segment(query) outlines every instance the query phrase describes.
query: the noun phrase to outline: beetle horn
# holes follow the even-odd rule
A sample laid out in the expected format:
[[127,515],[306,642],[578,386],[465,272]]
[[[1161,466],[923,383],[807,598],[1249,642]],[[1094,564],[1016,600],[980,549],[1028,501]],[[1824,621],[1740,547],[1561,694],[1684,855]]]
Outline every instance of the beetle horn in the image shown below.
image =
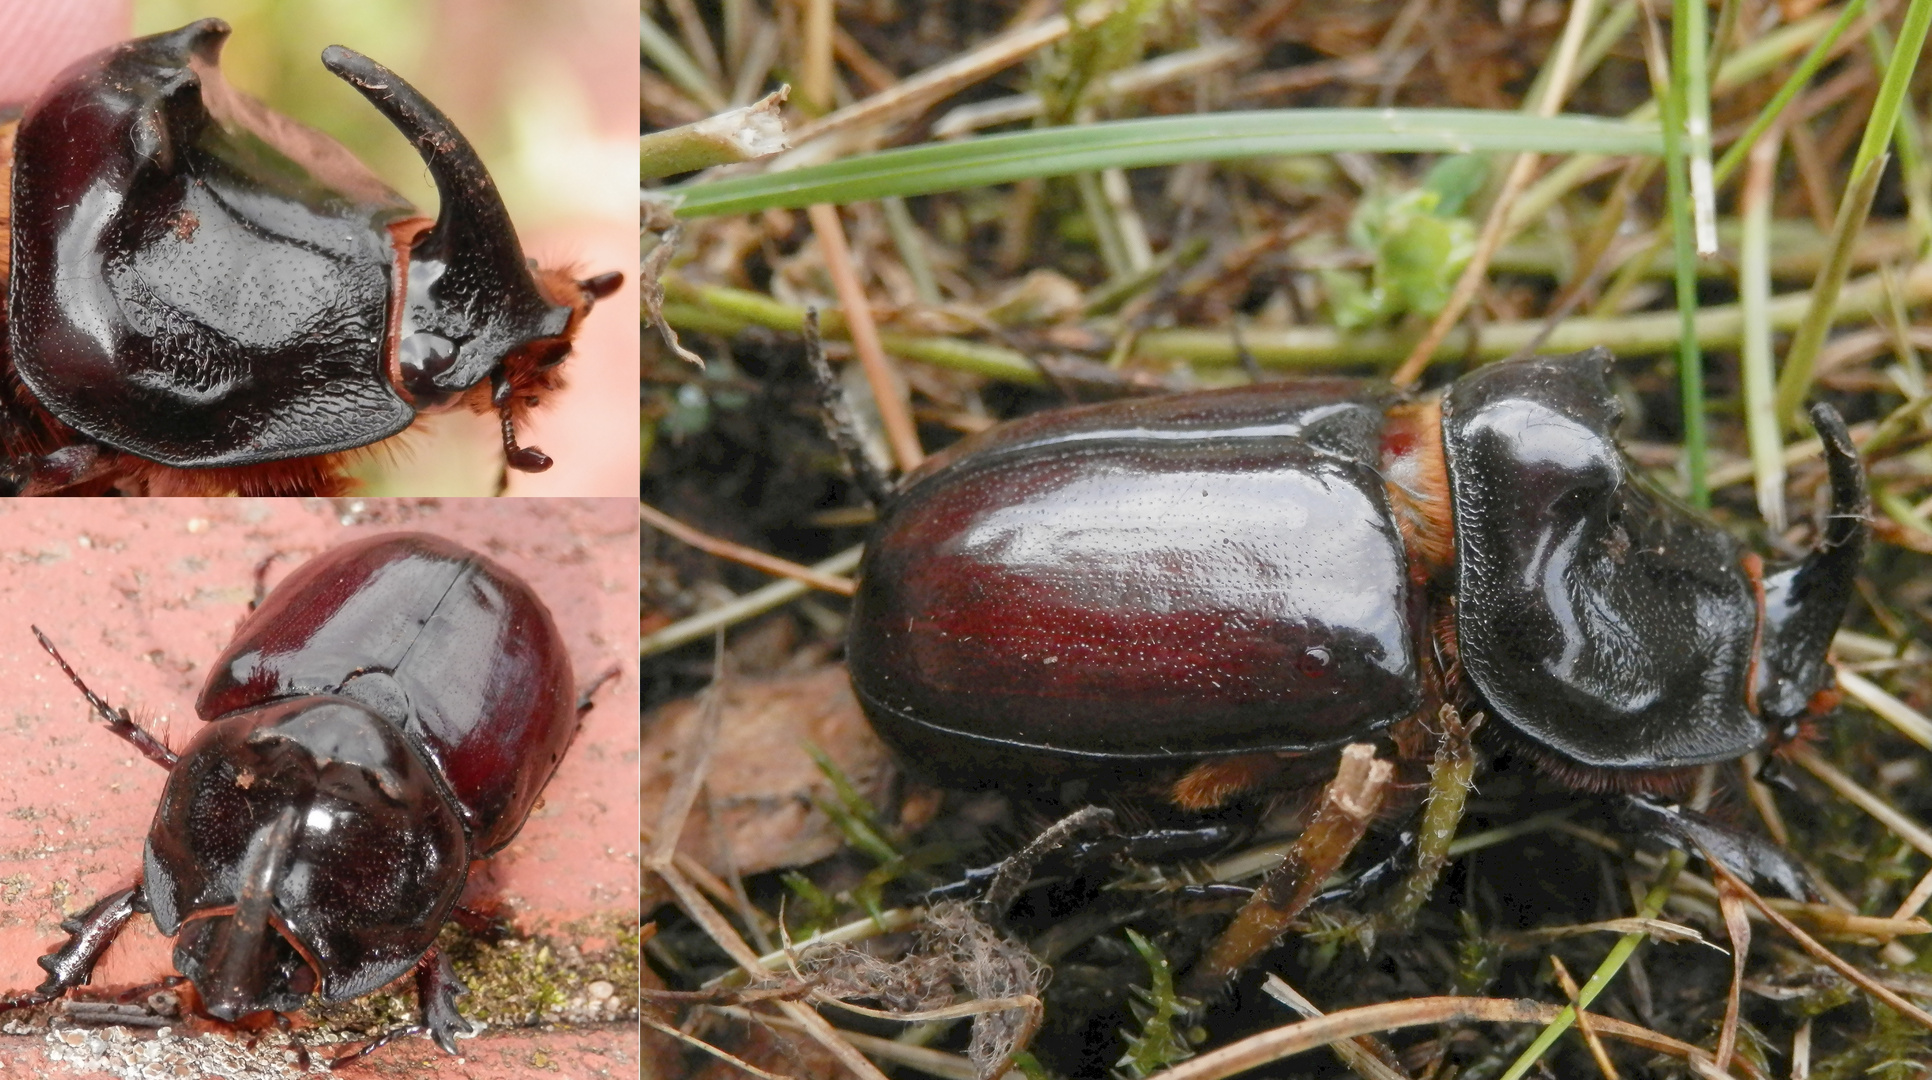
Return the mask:
[[537,340],[563,335],[571,318],[570,306],[550,303],[540,290],[494,182],[473,147],[442,112],[401,77],[367,57],[341,46],[331,46],[322,53],[322,64],[360,92],[413,143],[434,179],[441,201],[437,222],[414,240],[410,253],[407,298],[400,340],[424,334],[417,351],[452,357],[428,379],[436,390],[454,392],[468,389],[501,369],[505,359]]
[[266,984],[281,966],[274,961],[277,933],[269,924],[276,884],[287,864],[294,832],[295,808],[289,807],[269,826],[256,834],[244,859],[235,910],[231,916],[214,918],[203,980],[197,985],[209,1014],[228,1022],[266,1007],[262,1004],[271,988]]
[[1843,421],[1831,405],[1814,404],[1809,415],[1823,443],[1833,500],[1818,546],[1805,559],[1764,576],[1765,620],[1758,689],[1761,712],[1768,718],[1785,723],[1807,714],[1813,695],[1833,682],[1826,651],[1850,601],[1869,529],[1870,504],[1863,467]]

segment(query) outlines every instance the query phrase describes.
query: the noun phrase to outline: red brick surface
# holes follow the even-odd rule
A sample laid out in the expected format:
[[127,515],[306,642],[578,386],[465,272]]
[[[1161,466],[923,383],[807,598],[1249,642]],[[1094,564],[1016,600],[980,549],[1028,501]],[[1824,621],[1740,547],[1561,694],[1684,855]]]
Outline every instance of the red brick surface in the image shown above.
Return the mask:
[[[132,880],[164,774],[91,719],[85,703],[35,643],[28,625],[39,624],[98,693],[132,711],[157,737],[178,748],[198,723],[192,705],[207,667],[247,611],[255,565],[273,552],[287,553],[269,572],[271,585],[306,557],[352,538],[404,528],[437,533],[473,546],[525,578],[553,610],[582,682],[615,664],[621,675],[603,689],[532,820],[506,851],[473,875],[472,898],[494,898],[525,932],[545,931],[584,917],[637,912],[637,524],[634,501],[585,499],[330,502],[323,500],[98,500],[0,505],[0,991],[24,991],[43,977],[34,960],[61,941],[58,920]],[[170,944],[138,917],[97,968],[96,985],[135,985],[171,971]],[[589,1063],[621,1050],[635,1063],[636,1034],[591,1032],[512,1037],[497,1058],[551,1040],[567,1055],[581,1040]],[[471,1073],[440,1067],[421,1076],[598,1076],[588,1065],[538,1073],[493,1071],[476,1062]],[[38,1039],[0,1037],[0,1061],[34,1060]],[[425,1042],[413,1040],[384,1053],[427,1060]],[[32,1067],[0,1077],[40,1074]]]

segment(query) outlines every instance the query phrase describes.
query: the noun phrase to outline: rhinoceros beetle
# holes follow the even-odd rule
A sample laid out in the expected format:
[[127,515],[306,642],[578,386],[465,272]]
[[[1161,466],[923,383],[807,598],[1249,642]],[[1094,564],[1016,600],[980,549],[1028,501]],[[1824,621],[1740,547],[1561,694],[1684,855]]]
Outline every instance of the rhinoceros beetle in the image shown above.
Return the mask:
[[1842,421],[1828,405],[1811,410],[1829,465],[1832,510],[1816,550],[1796,563],[1769,565],[1716,524],[1648,484],[1615,440],[1622,408],[1606,382],[1610,354],[1600,349],[1480,367],[1431,399],[1411,400],[1345,380],[1294,381],[1082,407],[1024,418],[962,441],[908,475],[882,508],[864,557],[847,646],[854,689],[874,728],[915,768],[951,786],[1047,789],[1070,776],[1109,775],[1134,779],[1193,764],[1169,792],[1186,809],[1206,809],[1296,759],[1433,715],[1444,703],[1488,714],[1514,746],[1576,787],[1656,792],[1684,779],[1687,767],[1739,758],[1833,705],[1827,648],[1848,604],[1867,533],[1864,475]]
[[569,658],[548,609],[523,581],[491,560],[439,536],[398,532],[333,548],[296,569],[257,607],[213,665],[195,706],[205,724],[177,755],[87,688],[43,634],[40,641],[109,727],[169,771],[136,881],[63,923],[68,941],[38,961],[49,975],[33,993],[0,1001],[7,1008],[43,1003],[85,983],[106,948],[137,912],[150,914],[160,932],[176,938],[175,967],[194,984],[206,1013],[223,1021],[266,1010],[292,1012],[309,1000],[342,1001],[373,992],[414,969],[423,1029],[447,1052],[467,1025],[453,1001],[466,990],[433,942],[456,908],[473,862],[498,852],[518,833],[574,735],[581,711]]
[[576,281],[561,271],[532,269],[481,158],[444,115],[397,74],[339,45],[323,52],[322,64],[361,93],[415,145],[437,186],[442,206],[433,224],[379,181],[341,145],[227,86],[217,63],[229,26],[207,18],[180,29],[115,45],[70,65],[0,136],[0,171],[10,175],[11,231],[3,381],[5,484],[17,494],[330,494],[343,490],[348,456],[401,433],[421,414],[461,407],[498,414],[509,467],[541,472],[551,459],[516,442],[515,424],[560,384],[559,366],[585,313],[622,282],[614,272]]

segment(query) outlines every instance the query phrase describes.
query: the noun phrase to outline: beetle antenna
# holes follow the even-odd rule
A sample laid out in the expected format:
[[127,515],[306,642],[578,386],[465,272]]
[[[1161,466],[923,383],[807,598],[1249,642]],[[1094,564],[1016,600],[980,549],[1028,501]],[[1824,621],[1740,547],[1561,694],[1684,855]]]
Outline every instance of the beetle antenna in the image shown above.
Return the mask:
[[804,325],[804,334],[806,357],[814,375],[822,417],[829,435],[845,459],[848,468],[862,492],[875,507],[884,508],[891,500],[896,486],[867,454],[842,387],[824,355],[816,308],[808,308]]
[[507,400],[498,407],[504,448],[508,466],[521,472],[538,473],[548,470],[553,464],[553,459],[535,447],[519,447]]
[[114,707],[90,689],[72,667],[66,662],[50,639],[35,625],[32,630],[40,643],[113,733],[128,741],[146,757],[164,768],[171,769],[177,761],[177,755],[152,735],[134,723],[126,709]]

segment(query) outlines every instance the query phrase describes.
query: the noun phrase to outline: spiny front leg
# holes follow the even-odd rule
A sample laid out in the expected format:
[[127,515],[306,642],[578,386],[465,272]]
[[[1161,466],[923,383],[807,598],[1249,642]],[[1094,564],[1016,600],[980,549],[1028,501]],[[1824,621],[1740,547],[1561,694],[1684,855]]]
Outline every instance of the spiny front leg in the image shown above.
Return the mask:
[[473,1034],[473,1027],[457,1008],[455,999],[469,992],[467,987],[456,974],[447,955],[433,947],[418,964],[416,977],[422,1023],[439,1047],[452,1055],[457,1053],[455,1036]]
[[456,1007],[455,998],[469,992],[454,971],[447,956],[433,947],[419,961],[415,971],[421,1019],[419,1023],[389,1029],[351,1053],[336,1058],[329,1064],[332,1071],[362,1059],[396,1039],[426,1033],[447,1053],[456,1054],[455,1035],[471,1033],[474,1029]]
[[79,690],[112,732],[130,743],[148,759],[170,770],[177,760],[177,755],[164,744],[133,722],[126,709],[113,707],[91,690],[61,655],[53,643],[36,625],[31,628],[42,646],[56,662],[62,671]]
[[106,949],[134,915],[148,910],[138,883],[103,897],[83,913],[63,920],[60,927],[69,933],[68,940],[57,950],[38,959],[39,964],[49,975],[31,994],[0,997],[0,1012],[39,1005],[59,997],[75,987],[89,983],[95,966]]

